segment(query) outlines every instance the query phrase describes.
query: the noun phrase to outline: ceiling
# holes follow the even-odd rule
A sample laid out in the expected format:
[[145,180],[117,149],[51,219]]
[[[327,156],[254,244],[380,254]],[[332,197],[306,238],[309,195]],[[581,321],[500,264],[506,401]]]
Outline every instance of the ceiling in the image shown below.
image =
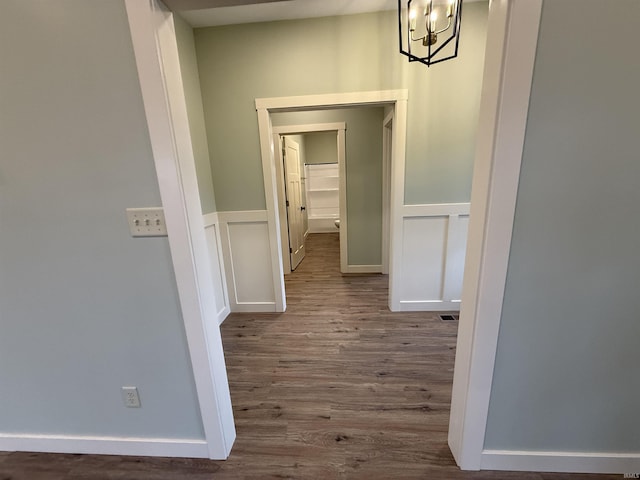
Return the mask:
[[[177,12],[193,27],[202,27],[282,20],[345,15],[381,11],[398,10],[398,0],[162,0],[172,11]],[[435,3],[444,3],[448,0],[434,0]],[[488,1],[486,0],[464,0],[465,3],[476,1]]]
[[397,9],[397,0],[230,0],[163,0],[172,11],[177,12],[193,27],[200,27],[259,22],[278,20],[344,15]]

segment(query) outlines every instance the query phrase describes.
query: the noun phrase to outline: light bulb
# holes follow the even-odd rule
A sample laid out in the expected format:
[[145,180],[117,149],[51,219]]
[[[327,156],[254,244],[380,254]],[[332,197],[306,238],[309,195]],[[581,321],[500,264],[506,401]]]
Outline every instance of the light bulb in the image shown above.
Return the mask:
[[436,10],[433,10],[430,15],[429,17],[430,23],[430,33],[435,33],[436,29],[436,24],[438,15]]

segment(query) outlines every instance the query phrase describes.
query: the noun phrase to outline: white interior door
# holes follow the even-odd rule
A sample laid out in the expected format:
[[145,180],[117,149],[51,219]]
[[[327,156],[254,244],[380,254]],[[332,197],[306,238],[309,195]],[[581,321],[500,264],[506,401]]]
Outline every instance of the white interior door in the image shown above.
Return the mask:
[[287,137],[283,137],[283,150],[285,177],[285,191],[287,207],[287,215],[291,265],[292,271],[296,268],[305,255],[304,235],[305,231],[304,224],[304,208],[302,200],[302,194],[299,151],[299,147],[298,143]]

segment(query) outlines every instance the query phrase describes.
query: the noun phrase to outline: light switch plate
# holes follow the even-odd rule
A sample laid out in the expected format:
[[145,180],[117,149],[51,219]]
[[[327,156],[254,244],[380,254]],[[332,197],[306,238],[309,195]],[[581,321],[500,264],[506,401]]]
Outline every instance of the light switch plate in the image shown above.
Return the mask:
[[135,237],[166,236],[167,232],[163,208],[161,207],[155,207],[153,208],[127,208],[126,212],[131,235]]

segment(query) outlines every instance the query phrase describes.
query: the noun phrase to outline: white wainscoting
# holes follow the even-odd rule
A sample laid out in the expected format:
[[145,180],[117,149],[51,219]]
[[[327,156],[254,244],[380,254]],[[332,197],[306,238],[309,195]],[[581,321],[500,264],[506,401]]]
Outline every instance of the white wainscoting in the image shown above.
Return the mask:
[[[408,205],[403,207],[401,234],[395,248],[400,250],[400,261],[394,282],[399,294],[399,311],[456,311],[460,309],[460,305],[470,204],[435,204],[431,205]],[[233,212],[219,212],[206,223],[210,249],[222,251],[223,262],[211,263],[215,268],[224,265],[230,312],[276,312],[273,264],[266,211],[238,211]],[[356,273],[379,272],[381,266],[351,266]]]
[[203,216],[207,244],[209,252],[209,257],[214,288],[216,313],[218,324],[221,324],[226,318],[230,312],[229,299],[224,264],[220,233],[219,218],[217,213],[210,213]]
[[218,212],[221,245],[223,254],[229,298],[231,312],[276,312],[275,294],[269,232],[267,220],[267,211],[242,211]]
[[457,204],[404,205],[402,215],[401,256],[399,276],[395,283],[399,288],[400,311],[442,311],[459,310],[461,296],[470,203]]

